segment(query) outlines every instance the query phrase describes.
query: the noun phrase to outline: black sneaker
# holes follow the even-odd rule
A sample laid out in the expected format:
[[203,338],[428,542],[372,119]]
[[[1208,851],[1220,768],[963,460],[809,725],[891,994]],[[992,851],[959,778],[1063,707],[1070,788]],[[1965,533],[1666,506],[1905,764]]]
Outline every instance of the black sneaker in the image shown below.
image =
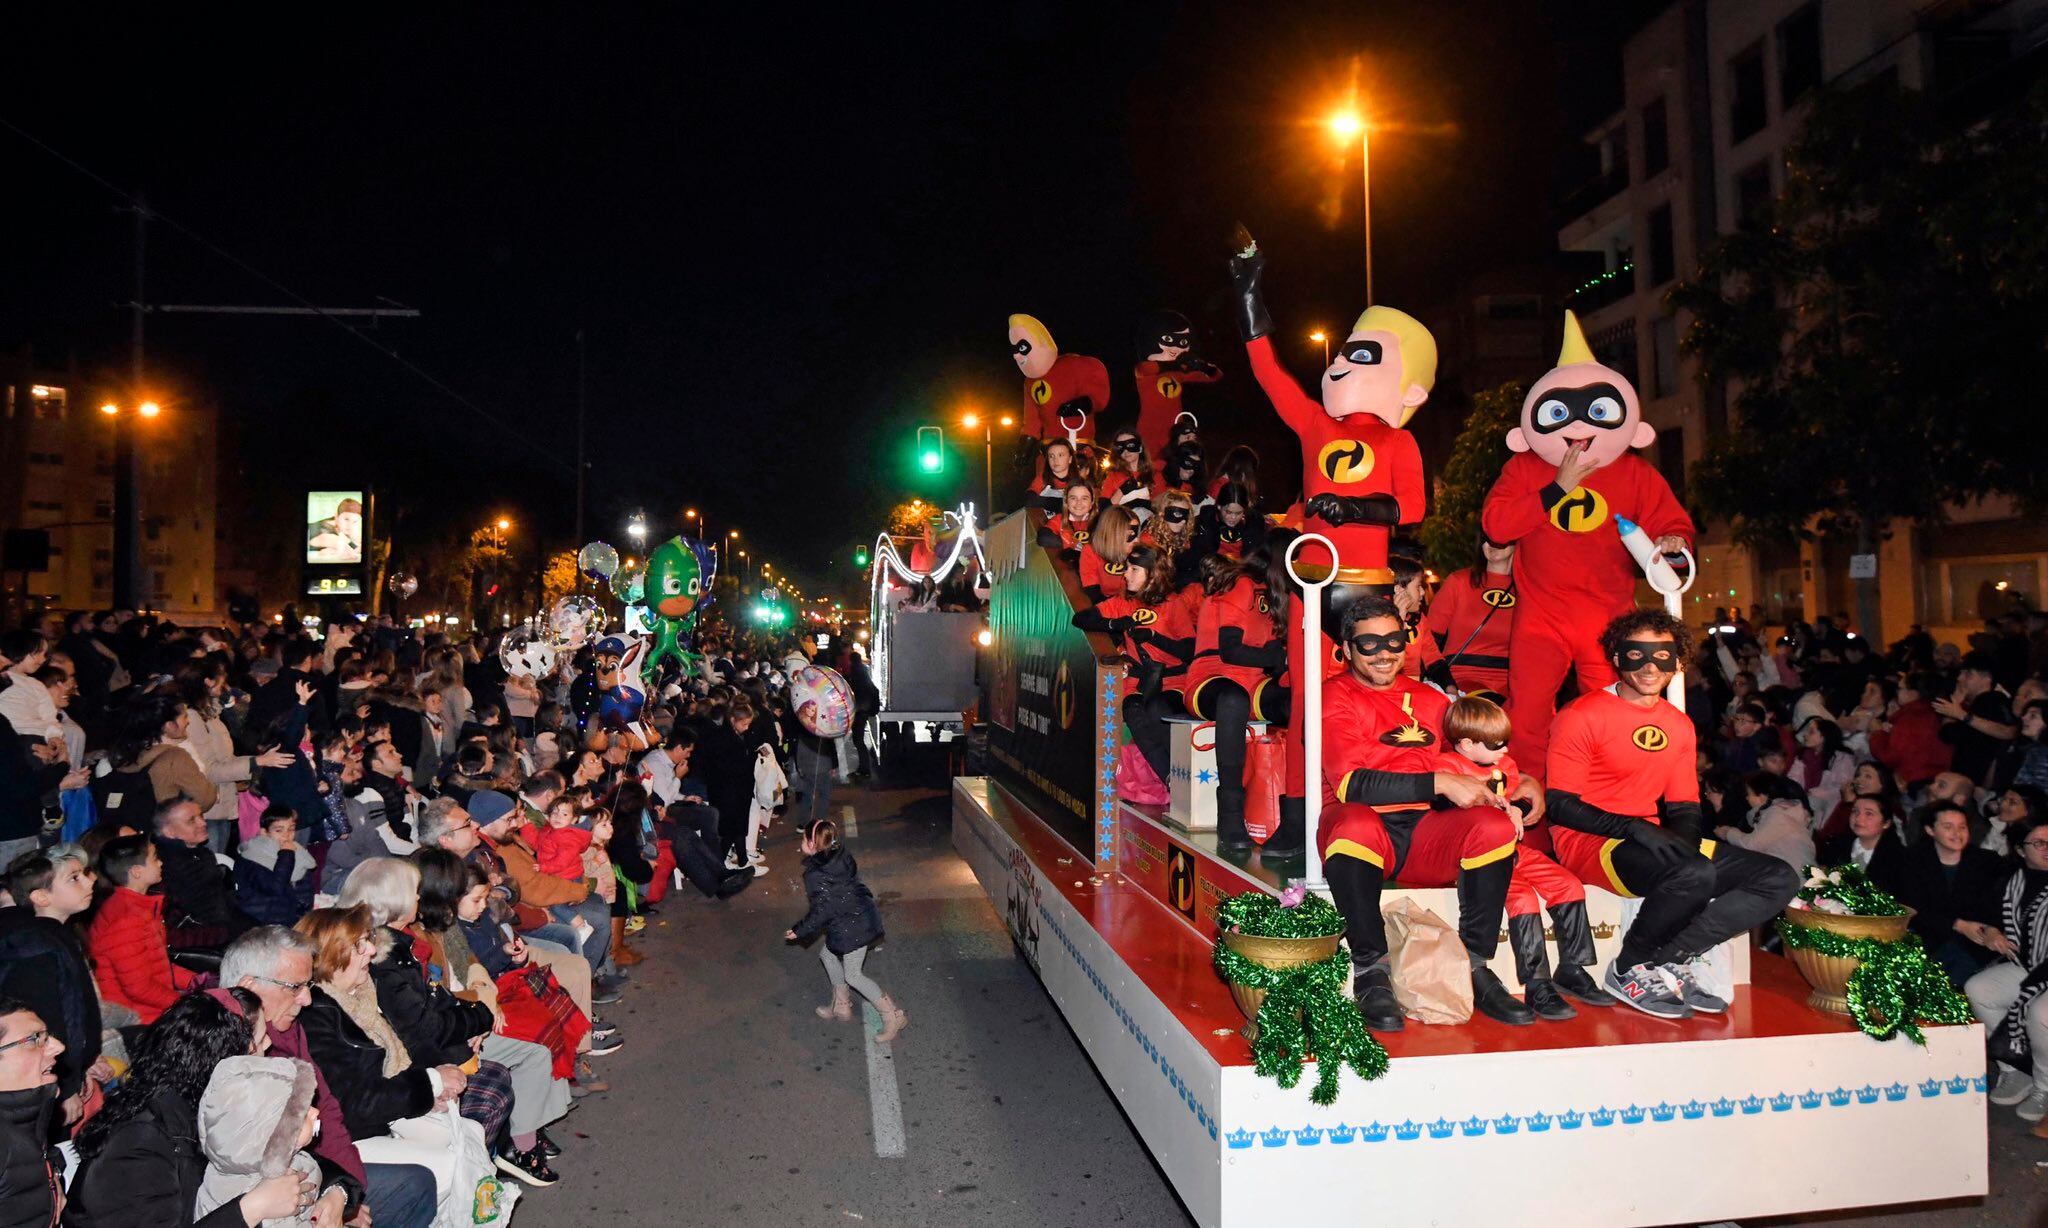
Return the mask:
[[1500,1023],[1518,1026],[1532,1024],[1536,1018],[1536,1012],[1508,992],[1504,985],[1490,969],[1483,966],[1471,969],[1475,1010]]
[[613,986],[608,986],[601,980],[593,982],[591,998],[593,1005],[608,1005],[618,1003],[621,999],[620,988]]
[[1548,978],[1530,980],[1524,987],[1523,1002],[1537,1017],[1547,1021],[1562,1021],[1575,1018],[1578,1012],[1561,995],[1555,982]]
[[538,1152],[544,1160],[551,1160],[558,1157],[562,1154],[562,1150],[543,1129],[535,1131],[536,1143],[534,1150]]
[[1616,961],[1610,963],[1604,977],[1604,987],[1623,1004],[1659,1019],[1680,1020],[1691,1017],[1693,1011],[1675,994],[1660,965],[1645,962],[1623,971]]
[[525,1152],[507,1150],[499,1153],[495,1158],[495,1164],[502,1171],[529,1185],[537,1187],[548,1187],[558,1182],[559,1176],[547,1163],[537,1147]]
[[608,1039],[618,1034],[619,1029],[617,1024],[594,1020],[589,1035],[593,1042]]

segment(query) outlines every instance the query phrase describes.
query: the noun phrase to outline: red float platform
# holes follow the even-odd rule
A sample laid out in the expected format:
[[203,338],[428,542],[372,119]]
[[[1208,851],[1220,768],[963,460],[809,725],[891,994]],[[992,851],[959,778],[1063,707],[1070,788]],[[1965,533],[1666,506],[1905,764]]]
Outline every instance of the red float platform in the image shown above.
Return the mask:
[[1117,829],[1116,855],[1098,866],[1004,787],[982,778],[956,779],[954,842],[1196,1220],[1205,1225],[1268,1223],[1279,1209],[1307,1223],[1411,1222],[1457,1224],[1560,1215],[1582,1225],[1688,1223],[1983,1195],[1987,1187],[1982,1032],[1976,1025],[1928,1029],[1928,1046],[1868,1040],[1847,1021],[1805,1006],[1806,987],[1786,961],[1759,953],[1748,961],[1728,1014],[1667,1023],[1624,1009],[1584,1010],[1576,1021],[1513,1028],[1483,1019],[1452,1027],[1415,1025],[1384,1039],[1394,1062],[1386,1078],[1369,1084],[1346,1072],[1336,1105],[1322,1109],[1308,1099],[1312,1075],[1291,1091],[1255,1075],[1232,996],[1210,966],[1214,903],[1243,888],[1278,889],[1295,865],[1222,859],[1207,837],[1178,832],[1138,809],[1105,810],[1103,826]]

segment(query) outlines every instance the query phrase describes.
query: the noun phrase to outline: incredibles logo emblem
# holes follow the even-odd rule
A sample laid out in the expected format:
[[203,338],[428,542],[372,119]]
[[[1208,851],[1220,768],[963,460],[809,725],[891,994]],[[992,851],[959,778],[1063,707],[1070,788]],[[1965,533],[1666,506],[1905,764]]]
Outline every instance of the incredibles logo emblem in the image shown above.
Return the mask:
[[1079,530],[1074,533],[1073,541],[1078,544],[1085,544],[1091,540],[1091,533],[1087,530]]
[[1158,615],[1156,611],[1151,609],[1137,609],[1132,612],[1130,617],[1134,625],[1143,626],[1148,626],[1153,624],[1157,621]]
[[1167,399],[1175,399],[1181,396],[1183,386],[1176,376],[1164,375],[1157,380],[1156,387],[1159,394]]
[[1043,406],[1049,403],[1052,395],[1052,389],[1050,383],[1044,379],[1038,379],[1031,382],[1028,389],[1028,395],[1035,405]]
[[1170,901],[1175,909],[1191,920],[1195,914],[1195,876],[1193,859],[1189,852],[1177,845],[1170,847],[1168,855],[1168,887]]
[[1647,752],[1661,752],[1669,746],[1669,737],[1663,729],[1655,725],[1646,725],[1636,728],[1631,735],[1631,742],[1638,748]]
[[1063,661],[1058,668],[1054,684],[1054,702],[1060,726],[1063,730],[1071,727],[1075,716],[1076,704],[1072,677],[1067,663]]
[[1550,518],[1554,526],[1564,531],[1574,533],[1588,533],[1607,523],[1609,516],[1608,504],[1599,492],[1585,487],[1580,487],[1569,494],[1551,509]]
[[1339,439],[1326,444],[1319,453],[1317,467],[1325,478],[1338,484],[1351,484],[1364,481],[1373,471],[1374,455],[1372,450],[1363,440]]
[[1494,609],[1511,609],[1517,604],[1516,594],[1510,589],[1487,589],[1481,591],[1481,599],[1483,603]]
[[1127,569],[1127,563],[1106,563],[1103,568],[1107,574],[1114,575],[1123,575]]

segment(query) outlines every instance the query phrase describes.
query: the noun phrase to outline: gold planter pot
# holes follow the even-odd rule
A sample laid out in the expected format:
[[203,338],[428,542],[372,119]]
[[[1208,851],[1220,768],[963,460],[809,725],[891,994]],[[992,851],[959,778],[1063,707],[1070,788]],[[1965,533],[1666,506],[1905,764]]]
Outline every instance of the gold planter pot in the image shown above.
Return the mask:
[[[1817,950],[1796,948],[1787,943],[1785,953],[1812,988],[1807,1003],[1817,1009],[1843,1015],[1850,1015],[1846,992],[1847,980],[1862,963],[1858,958],[1829,956]],[[1872,939],[1882,942],[1897,942],[1906,935],[1912,913],[1894,916],[1837,915],[1810,909],[1788,909],[1782,916],[1788,923],[1825,931],[1853,939]]]
[[[1286,969],[1325,961],[1335,954],[1343,935],[1339,934],[1310,938],[1263,937],[1227,931],[1220,936],[1229,949],[1257,965],[1271,969]],[[1230,989],[1234,1000],[1248,1021],[1241,1032],[1249,1042],[1255,1041],[1258,1034],[1256,1018],[1266,996],[1266,990],[1231,984]]]

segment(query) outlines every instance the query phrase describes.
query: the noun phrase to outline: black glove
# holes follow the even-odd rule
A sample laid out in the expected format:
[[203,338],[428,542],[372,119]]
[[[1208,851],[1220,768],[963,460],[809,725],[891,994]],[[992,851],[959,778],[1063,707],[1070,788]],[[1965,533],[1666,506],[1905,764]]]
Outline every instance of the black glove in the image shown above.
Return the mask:
[[1106,619],[1104,623],[1104,632],[1112,636],[1122,636],[1132,628],[1134,624],[1133,620],[1126,615],[1113,618]]
[[1333,527],[1354,524],[1393,526],[1399,523],[1399,505],[1393,496],[1382,494],[1363,496],[1348,496],[1322,492],[1311,497],[1304,504],[1303,510],[1306,517],[1319,519]]
[[1237,308],[1237,321],[1241,339],[1247,343],[1270,333],[1273,327],[1260,284],[1266,261],[1247,229],[1239,223],[1233,239],[1233,253],[1228,262]]

